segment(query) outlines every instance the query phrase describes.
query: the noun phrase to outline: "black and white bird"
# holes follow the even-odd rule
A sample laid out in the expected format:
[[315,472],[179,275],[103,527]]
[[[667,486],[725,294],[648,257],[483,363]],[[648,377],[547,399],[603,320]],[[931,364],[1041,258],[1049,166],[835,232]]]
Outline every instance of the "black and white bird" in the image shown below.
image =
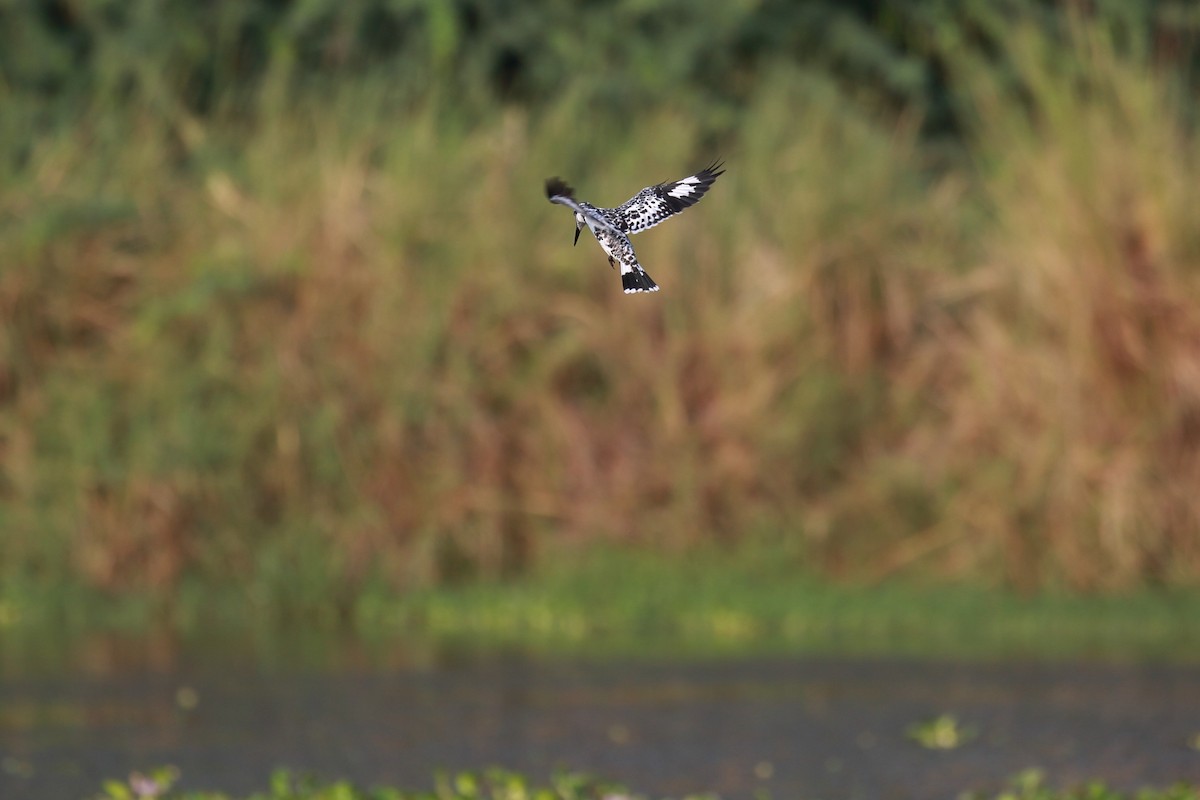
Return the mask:
[[548,178],[545,185],[547,197],[551,202],[569,207],[574,211],[576,223],[575,245],[585,224],[593,234],[608,257],[610,267],[619,264],[624,293],[655,292],[660,289],[638,262],[629,236],[652,227],[696,203],[723,172],[722,162],[716,162],[697,173],[679,180],[646,187],[620,206],[613,208],[602,208],[575,199],[572,188],[559,178]]

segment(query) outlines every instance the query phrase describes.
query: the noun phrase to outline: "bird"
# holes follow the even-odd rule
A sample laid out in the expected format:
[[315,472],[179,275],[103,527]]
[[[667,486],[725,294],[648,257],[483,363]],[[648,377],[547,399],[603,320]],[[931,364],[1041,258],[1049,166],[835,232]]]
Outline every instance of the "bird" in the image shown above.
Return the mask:
[[586,224],[608,257],[610,268],[619,264],[624,293],[657,292],[660,288],[639,263],[628,236],[650,228],[693,205],[702,198],[717,178],[724,173],[723,162],[716,161],[696,173],[681,179],[649,186],[641,190],[623,204],[614,208],[602,208],[576,199],[572,188],[562,178],[554,177],[545,180],[545,191],[550,202],[572,208],[576,223],[574,244],[577,245],[580,234]]

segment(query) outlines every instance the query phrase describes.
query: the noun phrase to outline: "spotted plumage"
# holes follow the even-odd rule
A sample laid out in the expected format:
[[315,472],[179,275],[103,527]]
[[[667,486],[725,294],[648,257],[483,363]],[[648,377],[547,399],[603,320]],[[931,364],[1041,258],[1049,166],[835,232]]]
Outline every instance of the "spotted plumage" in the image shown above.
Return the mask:
[[619,263],[624,292],[629,293],[658,291],[659,287],[640,265],[628,236],[652,227],[696,203],[724,171],[719,161],[692,175],[681,179],[644,188],[623,204],[615,208],[602,208],[575,199],[573,189],[559,178],[548,178],[545,186],[548,200],[572,208],[576,221],[575,244],[584,226],[591,231],[609,258],[610,267]]

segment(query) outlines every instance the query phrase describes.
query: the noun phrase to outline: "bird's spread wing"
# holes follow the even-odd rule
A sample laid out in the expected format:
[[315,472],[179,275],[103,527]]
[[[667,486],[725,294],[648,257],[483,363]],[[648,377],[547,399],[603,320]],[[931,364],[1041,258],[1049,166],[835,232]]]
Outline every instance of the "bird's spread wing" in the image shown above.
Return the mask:
[[679,180],[647,187],[616,209],[619,220],[623,221],[623,233],[634,234],[654,226],[697,202],[724,171],[720,162],[716,162],[697,173]]
[[550,202],[566,206],[590,220],[596,223],[596,226],[620,233],[618,229],[607,219],[595,211],[582,205],[575,200],[572,188],[559,178],[548,178],[545,184],[546,194]]

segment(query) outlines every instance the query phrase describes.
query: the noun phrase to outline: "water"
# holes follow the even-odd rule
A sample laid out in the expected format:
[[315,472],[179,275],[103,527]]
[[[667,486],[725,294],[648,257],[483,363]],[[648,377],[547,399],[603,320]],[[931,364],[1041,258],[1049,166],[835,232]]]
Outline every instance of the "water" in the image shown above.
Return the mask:
[[[1200,667],[1063,663],[995,664],[782,657],[678,663],[561,662],[491,653],[483,656],[348,659],[334,667],[262,666],[258,659],[145,657],[36,672],[8,669],[0,685],[0,795],[4,800],[89,797],[105,779],[164,763],[181,768],[184,786],[246,793],[264,787],[271,768],[282,766],[362,783],[428,787],[435,768],[476,769],[499,764],[542,778],[559,765],[594,772],[656,795],[714,790],[730,798],[750,797],[762,787],[778,798],[953,798],[966,789],[998,790],[1006,778],[1029,766],[1042,767],[1055,785],[1097,778],[1122,787],[1200,780],[1200,754],[1188,744],[1200,730]],[[928,751],[904,735],[912,723],[950,712],[978,735],[957,750]]]

